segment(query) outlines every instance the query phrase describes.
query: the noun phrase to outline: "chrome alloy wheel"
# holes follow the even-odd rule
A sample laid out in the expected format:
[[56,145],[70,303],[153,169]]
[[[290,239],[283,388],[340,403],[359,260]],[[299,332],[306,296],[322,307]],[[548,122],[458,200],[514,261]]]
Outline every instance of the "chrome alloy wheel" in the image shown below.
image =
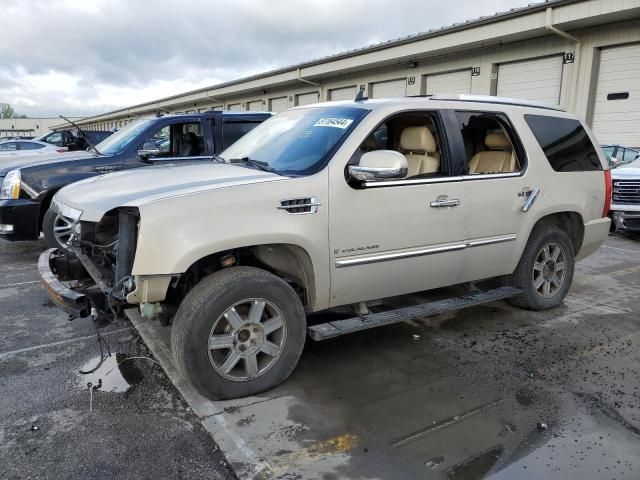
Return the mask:
[[533,268],[533,284],[537,294],[544,298],[551,298],[560,290],[563,285],[566,275],[566,255],[562,246],[556,243],[547,243],[539,252],[536,258]]
[[240,301],[231,306],[216,320],[211,329],[208,340],[208,354],[211,365],[218,374],[229,380],[240,382],[252,380],[262,375],[274,365],[280,356],[284,348],[287,334],[286,324],[281,311],[276,305],[266,299],[258,298],[252,298]]
[[53,225],[53,233],[56,241],[61,248],[66,249],[68,248],[68,243],[72,235],[74,234],[75,222],[62,216],[57,214],[54,220]]

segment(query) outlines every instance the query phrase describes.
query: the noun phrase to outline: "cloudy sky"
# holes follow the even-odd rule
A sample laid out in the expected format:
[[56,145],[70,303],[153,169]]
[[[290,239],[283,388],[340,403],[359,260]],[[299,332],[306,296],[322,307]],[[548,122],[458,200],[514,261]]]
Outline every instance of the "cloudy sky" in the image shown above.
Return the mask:
[[90,115],[285,66],[339,52],[526,5],[532,0],[454,0],[446,2],[431,0],[74,0],[2,0],[2,27],[0,31],[0,102],[10,102],[17,112],[31,116]]

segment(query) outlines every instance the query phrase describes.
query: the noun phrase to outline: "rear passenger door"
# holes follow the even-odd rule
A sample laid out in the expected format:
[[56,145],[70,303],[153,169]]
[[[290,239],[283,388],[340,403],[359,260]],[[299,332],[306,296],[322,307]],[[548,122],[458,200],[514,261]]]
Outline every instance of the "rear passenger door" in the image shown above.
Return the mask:
[[[463,156],[466,169],[462,182],[467,200],[466,247],[460,281],[469,281],[512,273],[519,254],[517,240],[528,235],[531,227],[530,222],[535,215],[522,209],[529,196],[535,194],[541,186],[528,174],[525,150],[509,118],[502,113],[484,111],[455,111],[459,129],[452,133],[464,147],[457,153]],[[541,198],[536,198],[530,210],[543,208]]]
[[222,147],[220,151],[226,149],[242,137],[259,125],[261,121],[244,120],[224,119],[222,126]]

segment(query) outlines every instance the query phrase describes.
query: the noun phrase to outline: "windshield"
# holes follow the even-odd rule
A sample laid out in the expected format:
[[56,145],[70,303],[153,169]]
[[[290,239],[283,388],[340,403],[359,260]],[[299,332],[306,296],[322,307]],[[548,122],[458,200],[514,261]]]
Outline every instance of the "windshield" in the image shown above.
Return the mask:
[[119,153],[144,130],[146,129],[149,124],[155,122],[155,119],[144,119],[132,123],[114,133],[101,142],[96,147],[101,154],[113,155]]
[[360,120],[367,114],[368,110],[362,108],[337,106],[289,110],[278,114],[261,124],[228,148],[220,156],[227,161],[237,161],[248,159],[262,163],[266,169],[279,174],[296,176],[311,175],[321,170]]

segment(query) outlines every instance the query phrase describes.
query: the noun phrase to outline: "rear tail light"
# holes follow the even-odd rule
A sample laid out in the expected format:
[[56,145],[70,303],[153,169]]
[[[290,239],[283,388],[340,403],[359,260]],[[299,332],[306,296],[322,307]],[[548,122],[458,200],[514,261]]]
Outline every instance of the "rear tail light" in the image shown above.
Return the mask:
[[63,153],[68,152],[68,148],[64,147],[66,148],[61,148],[56,150],[58,154],[59,153]]
[[604,170],[605,190],[605,198],[602,217],[607,217],[609,213],[611,205],[612,199],[612,185],[611,170],[607,169],[608,170]]

